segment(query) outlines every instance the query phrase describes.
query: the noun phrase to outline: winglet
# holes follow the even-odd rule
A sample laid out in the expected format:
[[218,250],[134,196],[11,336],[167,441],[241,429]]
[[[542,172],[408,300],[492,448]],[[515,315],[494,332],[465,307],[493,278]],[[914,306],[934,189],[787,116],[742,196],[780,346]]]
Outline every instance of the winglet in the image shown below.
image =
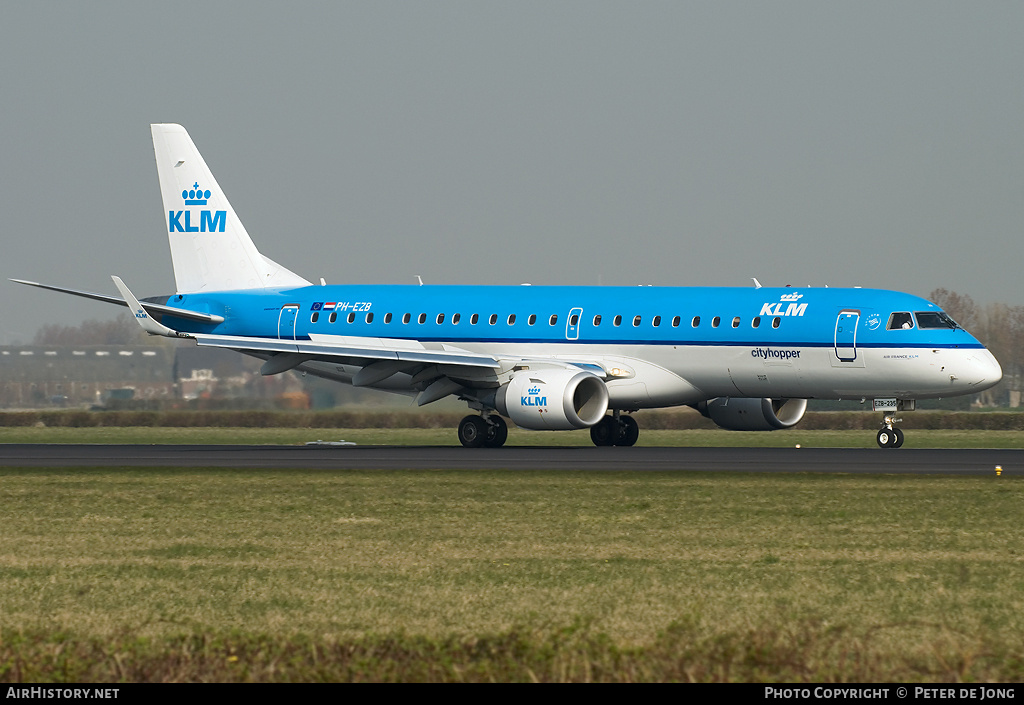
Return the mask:
[[168,337],[180,337],[177,332],[159,323],[149,316],[138,300],[130,291],[121,279],[116,276],[112,276],[113,281],[133,312],[141,327],[148,333],[152,335],[160,335]]

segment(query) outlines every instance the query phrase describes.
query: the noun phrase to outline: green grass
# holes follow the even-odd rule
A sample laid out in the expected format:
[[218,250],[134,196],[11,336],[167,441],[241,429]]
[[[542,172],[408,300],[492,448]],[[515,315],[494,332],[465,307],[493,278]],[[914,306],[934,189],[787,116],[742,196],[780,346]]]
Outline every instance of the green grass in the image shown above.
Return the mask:
[[[0,427],[0,443],[183,444],[258,444],[295,445],[317,440],[332,441],[343,439],[362,445],[458,445],[455,428],[422,429],[418,428],[369,429],[365,428],[228,428],[176,427],[9,427]],[[823,430],[795,429],[769,432],[735,432],[718,429],[660,430],[642,429],[638,446],[705,447],[792,447],[797,444],[806,447],[876,448],[875,429]],[[904,448],[1024,448],[1024,432],[1017,431],[908,429]],[[588,431],[558,432],[531,431],[511,428],[507,442],[509,446],[592,446]]]
[[1021,680],[1024,676],[1024,531],[1020,518],[1024,479],[959,477],[463,471],[3,470],[0,476],[0,680],[36,680],[361,680]]

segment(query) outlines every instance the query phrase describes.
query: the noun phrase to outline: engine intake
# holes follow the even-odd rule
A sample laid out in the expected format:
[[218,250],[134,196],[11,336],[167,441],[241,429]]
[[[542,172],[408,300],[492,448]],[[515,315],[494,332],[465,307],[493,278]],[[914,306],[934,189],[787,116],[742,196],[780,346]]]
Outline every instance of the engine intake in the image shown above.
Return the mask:
[[586,428],[594,425],[604,417],[608,408],[609,398],[608,391],[602,379],[590,372],[571,369],[524,371],[513,376],[509,382],[498,389],[495,398],[495,405],[499,413],[508,416],[517,426],[533,430],[570,430]]
[[769,431],[792,427],[803,418],[808,403],[806,399],[740,398],[720,397],[698,403],[695,408],[704,416],[711,419],[718,426],[729,430],[752,431]]

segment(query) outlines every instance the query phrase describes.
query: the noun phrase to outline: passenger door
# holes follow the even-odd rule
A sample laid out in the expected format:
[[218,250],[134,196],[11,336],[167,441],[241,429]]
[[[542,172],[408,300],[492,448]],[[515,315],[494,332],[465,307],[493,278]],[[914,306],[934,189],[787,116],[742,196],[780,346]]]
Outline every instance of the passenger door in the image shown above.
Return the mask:
[[278,329],[279,331],[279,339],[286,340],[295,340],[296,321],[299,309],[299,304],[287,304],[282,307],[279,317]]
[[[834,342],[835,362],[846,363],[855,363],[858,357],[856,345],[857,329],[860,317],[860,310],[843,310],[838,315],[835,327]],[[857,366],[863,366],[862,362]]]

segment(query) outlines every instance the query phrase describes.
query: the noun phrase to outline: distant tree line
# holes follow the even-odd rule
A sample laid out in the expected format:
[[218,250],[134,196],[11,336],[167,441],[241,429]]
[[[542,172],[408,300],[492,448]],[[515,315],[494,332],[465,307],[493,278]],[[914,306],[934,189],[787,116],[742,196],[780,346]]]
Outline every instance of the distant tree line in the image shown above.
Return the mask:
[[153,345],[164,339],[154,336],[149,336],[130,315],[124,314],[113,320],[86,320],[76,326],[53,324],[45,324],[37,330],[33,339],[33,345],[44,346],[48,345],[59,346],[118,345]]

